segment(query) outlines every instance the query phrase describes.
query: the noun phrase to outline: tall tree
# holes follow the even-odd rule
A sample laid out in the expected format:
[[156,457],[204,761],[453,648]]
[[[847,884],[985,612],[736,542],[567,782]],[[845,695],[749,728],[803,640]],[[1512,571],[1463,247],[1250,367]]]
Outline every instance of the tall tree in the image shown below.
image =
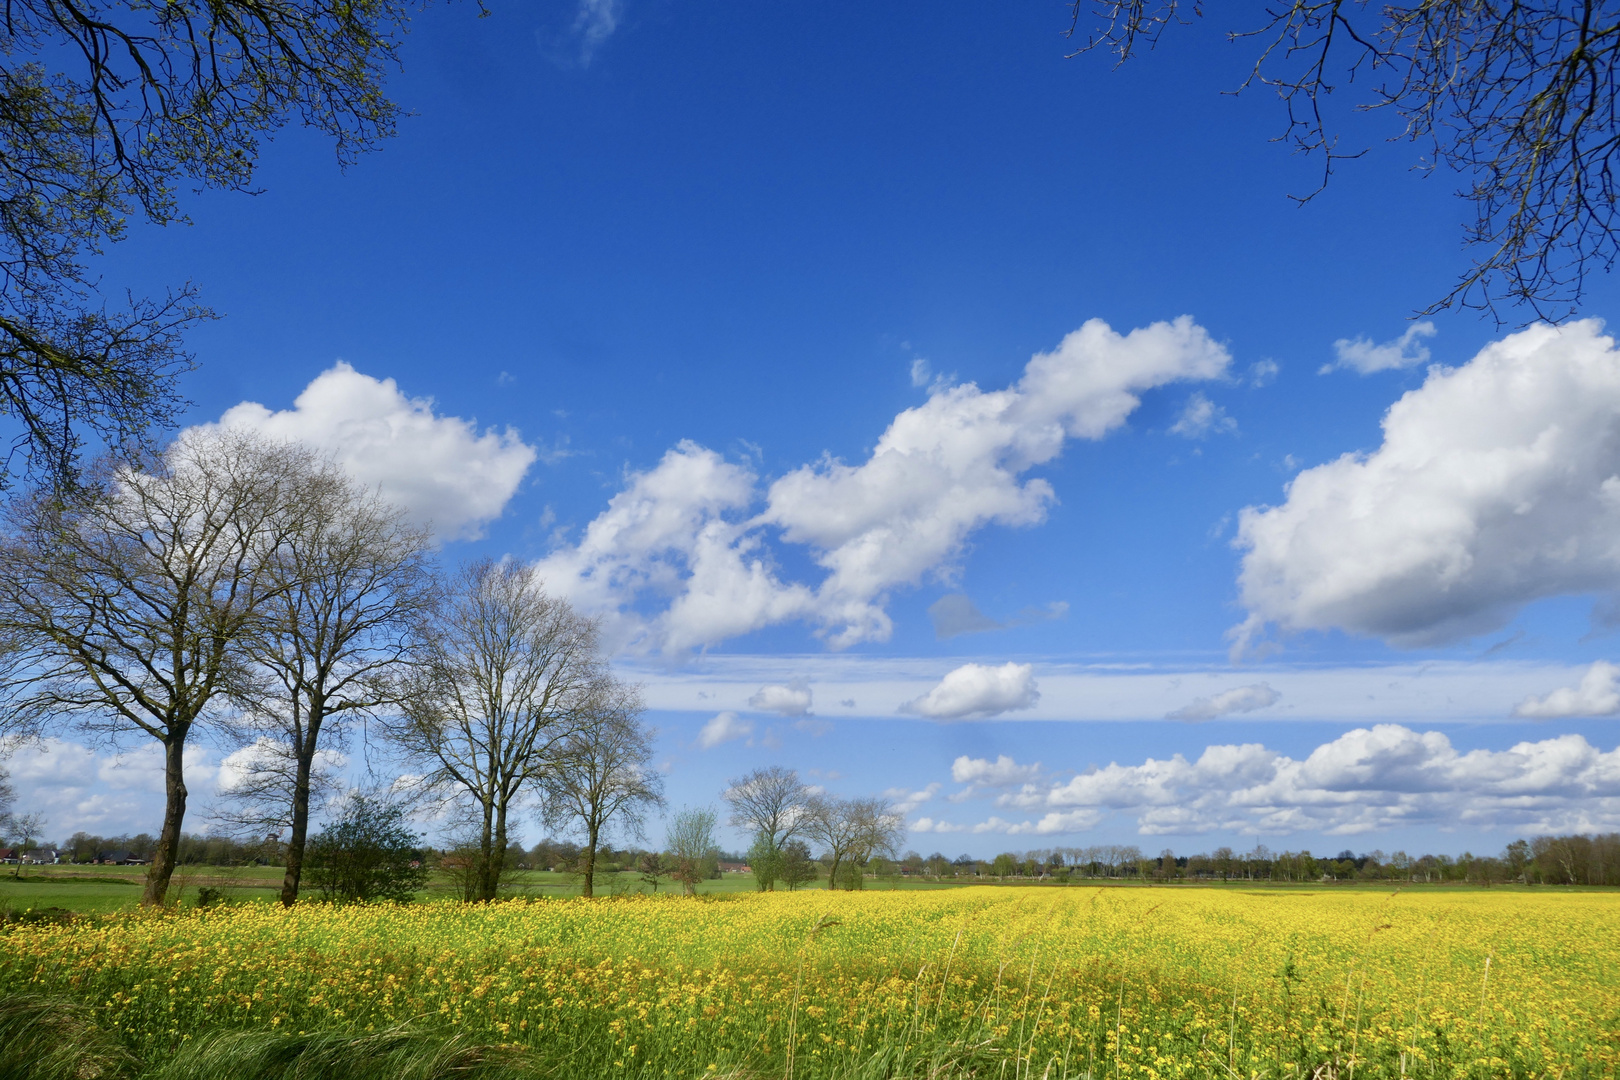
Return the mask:
[[474,899],[494,900],[507,854],[509,817],[557,762],[561,750],[597,713],[614,688],[600,649],[596,622],[577,614],[565,599],[548,594],[534,568],[485,560],[466,566],[447,587],[448,595],[419,629],[420,645],[400,693],[400,715],[387,730],[407,759],[424,767],[424,789],[452,796],[471,812],[477,844],[472,882]]
[[[729,783],[722,796],[730,809],[729,824],[753,834],[761,845],[769,860],[767,867],[778,866],[783,845],[807,828],[812,817],[810,794],[794,770],[772,766],[758,769]],[[758,875],[760,891],[774,891],[774,874],[768,868],[762,876]]]
[[250,759],[258,764],[237,788],[239,820],[290,831],[280,900],[288,907],[297,901],[301,877],[317,754],[343,732],[339,724],[391,700],[392,674],[407,657],[411,630],[432,605],[431,535],[407,522],[403,511],[357,483],[332,461],[317,459],[299,482],[296,528],[287,529],[265,568],[274,589],[246,644],[249,658],[262,676],[246,699],[255,728],[270,734]]
[[151,425],[168,425],[184,403],[174,388],[177,377],[192,366],[181,340],[185,330],[210,313],[197,306],[189,283],[159,301],[134,298],[117,311],[103,303],[85,259],[122,237],[132,214],[159,226],[183,219],[177,192],[185,186],[251,191],[260,141],[293,120],[331,136],[343,164],[393,132],[398,110],[381,89],[407,21],[408,5],[398,0],[14,0],[7,4],[0,64],[0,420],[7,421],[10,451],[0,469],[2,486],[20,453],[28,469],[58,484],[72,481],[84,438],[116,446],[143,442]]
[[[1255,24],[1235,26],[1228,37],[1253,49],[1254,63],[1243,87],[1257,83],[1274,89],[1287,111],[1286,141],[1322,157],[1324,186],[1338,161],[1365,153],[1365,147],[1344,147],[1324,108],[1329,95],[1355,80],[1361,108],[1393,112],[1392,137],[1419,141],[1433,162],[1459,174],[1474,215],[1463,236],[1477,255],[1473,265],[1429,311],[1457,304],[1495,310],[1499,302],[1523,303],[1538,317],[1559,317],[1576,310],[1591,270],[1608,270],[1620,252],[1620,186],[1615,169],[1620,148],[1620,9],[1587,0],[1420,0],[1379,4],[1333,0],[1289,0],[1257,9]],[[1074,0],[1072,33],[1090,25],[1085,50],[1102,47],[1125,61],[1152,47],[1167,28],[1203,13],[1203,5],[1170,0]]]
[[586,840],[580,861],[583,897],[593,897],[596,854],[600,843],[614,826],[637,838],[644,838],[645,812],[663,805],[663,779],[649,764],[653,753],[651,734],[641,721],[642,705],[638,688],[616,684],[606,687],[599,704],[583,720],[581,728],[562,745],[551,770],[542,778],[542,818],[549,828],[578,830]]
[[37,735],[67,721],[95,734],[150,736],[164,748],[165,814],[141,902],[162,904],[172,872],[188,798],[183,755],[195,730],[219,718],[221,707],[248,684],[244,641],[283,585],[266,558],[296,525],[297,478],[308,472],[308,450],[273,444],[239,431],[195,431],[138,465],[107,464],[95,483],[65,495],[43,491],[11,503],[0,549],[0,632],[21,641],[31,662],[18,668],[9,684],[13,706],[5,720],[14,732]]

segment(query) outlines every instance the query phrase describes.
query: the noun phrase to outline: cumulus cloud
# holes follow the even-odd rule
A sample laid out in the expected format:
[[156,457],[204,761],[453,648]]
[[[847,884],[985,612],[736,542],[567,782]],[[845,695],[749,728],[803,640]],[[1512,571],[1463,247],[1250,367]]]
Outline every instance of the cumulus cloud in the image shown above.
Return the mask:
[[1364,337],[1335,340],[1336,363],[1322,367],[1320,373],[1325,374],[1337,368],[1352,369],[1364,375],[1380,371],[1414,366],[1427,362],[1430,357],[1429,349],[1420,340],[1436,335],[1437,330],[1432,322],[1422,321],[1411,325],[1397,338],[1378,344]]
[[969,663],[953,670],[928,692],[899,706],[901,712],[937,719],[986,718],[1006,711],[1032,708],[1040,697],[1030,665],[1010,662],[999,667]]
[[[47,834],[60,840],[79,830],[109,835],[158,831],[164,808],[163,749],[156,744],[136,746],[122,752],[100,752],[80,744],[53,738],[20,747],[5,762],[18,797],[16,808],[21,812],[45,814]],[[205,747],[190,745],[185,750],[186,780],[194,801],[205,798],[214,791],[217,769],[214,754]],[[188,820],[187,829],[198,829],[200,823]]]
[[1547,833],[1612,829],[1620,824],[1620,749],[1603,753],[1577,734],[1518,744],[1506,750],[1457,751],[1442,732],[1418,732],[1395,723],[1349,731],[1298,760],[1256,744],[1211,745],[1193,762],[1179,754],[1130,766],[1116,763],[1041,788],[1000,796],[1000,805],[1048,812],[1041,818],[1014,823],[995,816],[976,828],[998,832],[1072,832],[1117,811],[1134,816],[1142,834],[1195,834],[1214,830],[1283,835],[1298,832],[1353,834],[1399,827],[1453,825]]
[[251,429],[274,439],[296,440],[332,454],[356,480],[377,488],[446,540],[478,538],[485,524],[499,517],[538,454],[511,429],[478,431],[475,424],[459,417],[435,415],[431,399],[405,397],[393,379],[377,380],[341,361],[315,378],[299,395],[290,410],[273,411],[255,402],[243,402],[225,412],[216,426]]
[[787,685],[768,685],[762,687],[747,700],[750,708],[773,712],[790,717],[802,717],[809,713],[813,703],[811,688],[800,680]]
[[705,723],[699,734],[698,745],[703,749],[711,749],[727,742],[751,737],[754,731],[754,725],[751,720],[741,717],[736,712],[722,711]]
[[1285,630],[1336,628],[1406,646],[1437,644],[1501,628],[1523,604],[1544,597],[1620,587],[1620,355],[1596,319],[1557,326],[1537,325],[1488,346],[1460,369],[1432,368],[1425,382],[1392,405],[1383,421],[1384,443],[1372,453],[1353,453],[1299,473],[1288,485],[1282,506],[1244,508],[1235,544],[1245,550],[1238,586],[1249,617],[1233,631],[1239,653],[1273,623]]
[[968,827],[929,817],[923,817],[918,819],[909,826],[909,830],[914,833],[923,833],[945,834],[965,832]]
[[953,782],[972,785],[979,788],[996,788],[1022,785],[1037,780],[1041,774],[1040,763],[1021,765],[1008,755],[999,755],[994,761],[962,755],[956,758],[952,765],[951,775]]
[[[985,392],[972,384],[933,383],[926,402],[897,415],[864,462],[852,465],[831,457],[793,470],[760,490],[752,471],[690,441],[678,444],[650,471],[633,473],[577,545],[561,547],[540,564],[550,585],[594,611],[609,613],[624,626],[623,638],[640,648],[675,654],[786,621],[808,621],[834,649],[889,638],[893,626],[885,608],[891,591],[952,572],[971,533],[988,525],[1030,526],[1043,522],[1055,495],[1049,482],[1023,474],[1054,459],[1069,439],[1099,440],[1125,423],[1143,391],[1175,381],[1216,378],[1231,364],[1227,351],[1187,317],[1119,334],[1095,319],[1064,338],[1055,350],[1032,357],[1019,380],[1006,389]],[[824,575],[814,587],[780,579],[766,537],[805,547]]]
[[1171,433],[1190,439],[1200,439],[1212,434],[1231,434],[1237,431],[1237,422],[1202,392],[1195,392],[1188,400],[1177,420],[1169,429]]
[[1596,661],[1583,676],[1579,686],[1559,688],[1542,697],[1528,697],[1513,709],[1514,716],[1541,719],[1614,715],[1620,712],[1620,666],[1603,661]]
[[941,783],[935,782],[920,790],[904,788],[891,788],[884,791],[883,795],[895,812],[901,814],[909,814],[932,799],[942,787]]
[[1167,714],[1167,719],[1190,720],[1200,720],[1211,719],[1234,713],[1250,712],[1275,704],[1281,697],[1280,693],[1264,682],[1230,689],[1209,697],[1199,697],[1186,706]]

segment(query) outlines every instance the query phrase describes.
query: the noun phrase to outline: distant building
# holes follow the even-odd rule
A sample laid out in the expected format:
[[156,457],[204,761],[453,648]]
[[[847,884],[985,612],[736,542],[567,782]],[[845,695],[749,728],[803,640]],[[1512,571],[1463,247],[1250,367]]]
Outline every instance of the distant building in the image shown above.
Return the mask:
[[748,863],[720,861],[719,868],[722,873],[750,874],[753,872],[751,867]]

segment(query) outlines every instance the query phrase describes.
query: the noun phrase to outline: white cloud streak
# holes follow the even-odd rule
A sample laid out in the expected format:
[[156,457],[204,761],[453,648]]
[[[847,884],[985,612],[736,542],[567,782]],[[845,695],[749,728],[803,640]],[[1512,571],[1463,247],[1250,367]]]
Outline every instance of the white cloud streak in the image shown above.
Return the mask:
[[1420,340],[1436,335],[1437,330],[1432,322],[1423,321],[1412,324],[1397,338],[1378,344],[1365,337],[1335,340],[1336,363],[1324,366],[1319,372],[1324,375],[1336,368],[1353,370],[1363,375],[1371,374],[1379,371],[1411,367],[1427,362],[1430,357],[1429,349]]
[[1189,704],[1167,714],[1166,719],[1189,720],[1206,720],[1236,713],[1245,713],[1268,707],[1276,703],[1281,697],[1280,693],[1264,682],[1230,689],[1208,697],[1199,697]]

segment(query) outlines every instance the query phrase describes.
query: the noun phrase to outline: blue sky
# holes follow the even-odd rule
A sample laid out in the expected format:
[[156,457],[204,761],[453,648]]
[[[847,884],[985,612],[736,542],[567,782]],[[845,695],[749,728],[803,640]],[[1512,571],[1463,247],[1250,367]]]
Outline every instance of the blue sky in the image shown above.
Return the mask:
[[[624,674],[644,683],[673,804],[715,802],[727,776],[778,762],[841,794],[887,792],[908,811],[912,848],[951,854],[1117,842],[1188,852],[1217,846],[1494,851],[1521,833],[1620,824],[1614,622],[1601,614],[1620,585],[1616,531],[1620,357],[1595,324],[1522,334],[1466,311],[1412,321],[1467,265],[1455,178],[1415,170],[1419,152],[1345,106],[1345,137],[1370,149],[1309,204],[1320,166],[1277,143],[1281,108],[1261,92],[1232,97],[1247,56],[1211,22],[1179,29],[1152,55],[1116,71],[1102,55],[1067,59],[1065,5],[784,6],[591,0],[429,8],[416,20],[391,90],[413,114],[384,148],[342,173],[314,136],[290,130],[265,149],[258,196],[197,195],[190,227],[137,228],[99,264],[106,286],[149,291],[190,279],[225,317],[195,332],[190,423],[231,419],[324,444],[438,526],[447,562],[487,553],[542,563],[554,588],[604,616]],[[56,746],[10,765],[57,832],[156,827],[161,783],[150,760]],[[1613,278],[1595,277],[1582,314],[1601,321],[1615,304]],[[208,791],[228,747],[198,747],[195,787]]]

